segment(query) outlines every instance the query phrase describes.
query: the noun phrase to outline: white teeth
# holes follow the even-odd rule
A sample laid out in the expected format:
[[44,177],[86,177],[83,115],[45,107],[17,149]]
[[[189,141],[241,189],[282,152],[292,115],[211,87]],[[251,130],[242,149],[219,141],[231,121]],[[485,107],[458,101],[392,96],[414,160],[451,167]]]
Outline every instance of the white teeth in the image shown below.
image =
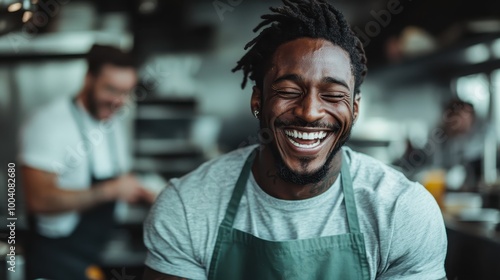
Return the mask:
[[289,138],[290,142],[295,146],[302,148],[313,148],[319,145],[321,141],[319,140],[318,139],[315,143],[309,144],[302,144],[298,143],[293,140]]
[[308,132],[300,132],[296,130],[285,130],[285,134],[293,138],[295,138],[307,140],[322,139],[326,137],[327,133],[325,131],[306,133]]

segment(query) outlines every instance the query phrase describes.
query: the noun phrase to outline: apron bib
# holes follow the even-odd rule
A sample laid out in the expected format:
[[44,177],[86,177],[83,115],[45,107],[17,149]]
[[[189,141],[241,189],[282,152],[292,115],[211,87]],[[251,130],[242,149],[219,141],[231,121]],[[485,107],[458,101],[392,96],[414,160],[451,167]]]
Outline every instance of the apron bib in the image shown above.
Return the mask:
[[253,151],[246,161],[238,179],[223,220],[220,226],[213,253],[208,276],[208,280],[232,280],[236,279],[261,280],[269,279],[298,280],[333,279],[369,279],[369,268],[365,250],[364,238],[360,230],[349,168],[344,154],[342,158],[341,177],[341,183],[346,210],[349,233],[345,234],[298,240],[280,241],[270,241],[261,239],[250,234],[233,228],[234,219],[250,173],[256,151]]
[[[99,265],[100,261],[100,254],[109,239],[114,227],[114,214],[115,202],[108,202],[97,206],[80,213],[80,220],[77,226],[69,236],[58,238],[49,238],[42,235],[35,231],[32,235],[31,246],[29,250],[30,253],[28,262],[30,263],[28,271],[29,279],[38,278],[47,278],[53,280],[87,280],[86,273],[86,269],[91,265]],[[81,134],[82,140],[85,139],[83,122],[77,108],[76,99],[73,99],[72,110],[73,116]],[[116,178],[112,177],[103,179],[97,179],[94,175],[92,166],[93,158],[90,151],[88,161],[92,186]],[[115,161],[117,156],[116,147],[108,140],[109,148],[113,151],[113,157]],[[116,161],[114,166],[118,166]]]

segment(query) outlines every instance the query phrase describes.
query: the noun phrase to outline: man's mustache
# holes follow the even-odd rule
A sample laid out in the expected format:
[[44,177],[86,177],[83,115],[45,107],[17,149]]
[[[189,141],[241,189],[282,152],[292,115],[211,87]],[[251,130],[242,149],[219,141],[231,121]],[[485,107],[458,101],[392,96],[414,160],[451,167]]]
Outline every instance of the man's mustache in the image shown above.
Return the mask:
[[293,120],[286,120],[276,119],[275,122],[275,128],[280,128],[289,126],[302,127],[328,129],[333,131],[337,131],[341,128],[339,124],[336,124],[328,123],[320,121],[308,122],[302,119],[297,118]]

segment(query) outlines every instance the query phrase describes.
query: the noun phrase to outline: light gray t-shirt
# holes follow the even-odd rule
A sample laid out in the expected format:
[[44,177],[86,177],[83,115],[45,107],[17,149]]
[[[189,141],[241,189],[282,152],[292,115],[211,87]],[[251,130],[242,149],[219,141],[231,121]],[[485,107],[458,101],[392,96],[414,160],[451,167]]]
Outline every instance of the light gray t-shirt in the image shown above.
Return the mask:
[[[442,215],[434,199],[420,184],[409,181],[400,173],[372,158],[343,147],[349,164],[361,230],[364,234],[370,270],[370,279],[440,279],[445,277],[444,264],[447,247],[447,240]],[[146,262],[146,266],[163,273],[191,279],[206,279],[219,226],[224,216],[230,198],[244,161],[255,146],[234,151],[204,164],[194,171],[179,179],[172,179],[160,195],[145,223],[145,243],[149,250]],[[234,222],[235,228],[263,239],[277,241],[301,239],[343,234],[348,232],[344,202],[339,179],[325,193],[312,198],[294,201],[277,199],[264,192],[251,174]]]

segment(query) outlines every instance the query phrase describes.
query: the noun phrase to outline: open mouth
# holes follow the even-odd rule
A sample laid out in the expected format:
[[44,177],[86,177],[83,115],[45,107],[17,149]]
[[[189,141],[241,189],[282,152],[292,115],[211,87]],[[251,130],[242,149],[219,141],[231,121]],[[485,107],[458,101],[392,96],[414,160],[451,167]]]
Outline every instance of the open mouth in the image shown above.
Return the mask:
[[321,145],[321,144],[327,137],[330,133],[328,131],[322,130],[308,131],[304,131],[293,129],[284,129],[284,132],[287,137],[288,141],[294,146],[301,149],[314,149]]

